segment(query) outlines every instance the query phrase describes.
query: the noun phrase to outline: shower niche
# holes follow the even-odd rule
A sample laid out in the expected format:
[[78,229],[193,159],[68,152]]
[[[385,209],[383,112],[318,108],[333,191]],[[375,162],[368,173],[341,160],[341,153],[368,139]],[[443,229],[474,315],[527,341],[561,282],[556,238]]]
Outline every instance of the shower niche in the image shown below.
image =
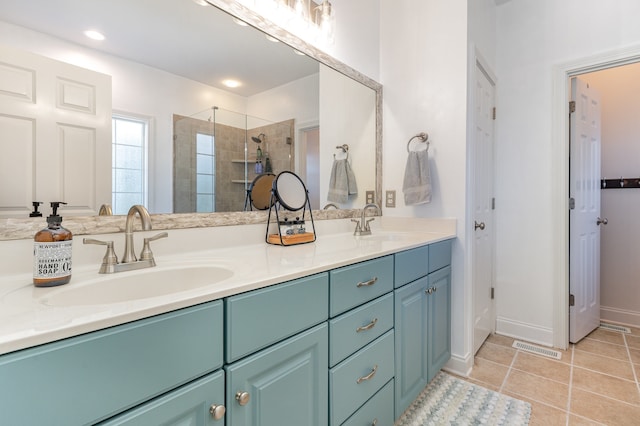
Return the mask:
[[281,171],[294,171],[294,119],[276,122],[219,108],[213,107],[188,116],[173,114],[173,172],[174,176],[173,205],[174,213],[203,212],[239,212],[247,209],[246,198],[252,182],[261,174],[277,174]]

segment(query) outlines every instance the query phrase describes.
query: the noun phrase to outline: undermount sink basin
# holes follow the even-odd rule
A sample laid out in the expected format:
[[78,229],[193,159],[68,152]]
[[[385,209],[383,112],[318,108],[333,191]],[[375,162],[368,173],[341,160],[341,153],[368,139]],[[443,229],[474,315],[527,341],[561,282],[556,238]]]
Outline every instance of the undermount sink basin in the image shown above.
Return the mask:
[[104,276],[78,286],[73,286],[73,279],[71,285],[47,296],[43,303],[52,306],[73,306],[117,303],[149,298],[191,290],[217,283],[232,276],[233,272],[226,268],[215,266],[186,266],[188,267],[165,268],[152,268],[139,271],[118,273]]

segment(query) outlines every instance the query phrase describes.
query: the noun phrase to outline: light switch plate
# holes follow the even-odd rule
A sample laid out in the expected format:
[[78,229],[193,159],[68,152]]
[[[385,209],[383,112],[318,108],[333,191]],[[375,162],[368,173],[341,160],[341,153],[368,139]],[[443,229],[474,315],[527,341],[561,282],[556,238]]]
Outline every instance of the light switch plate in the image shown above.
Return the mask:
[[387,190],[385,194],[385,196],[386,204],[385,202],[386,207],[390,208],[394,208],[396,205],[396,191],[394,190]]
[[374,196],[375,192],[371,190],[367,190],[369,191],[366,191],[366,202],[367,204],[374,203]]

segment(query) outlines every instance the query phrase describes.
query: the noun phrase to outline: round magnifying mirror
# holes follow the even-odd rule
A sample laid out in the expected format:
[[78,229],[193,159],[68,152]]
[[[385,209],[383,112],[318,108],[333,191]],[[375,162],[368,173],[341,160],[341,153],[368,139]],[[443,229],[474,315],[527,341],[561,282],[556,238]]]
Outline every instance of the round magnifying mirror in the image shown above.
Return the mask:
[[278,202],[286,209],[292,211],[296,211],[301,209],[304,207],[307,200],[307,191],[305,186],[301,179],[294,173],[289,171],[282,171],[276,178],[273,183],[273,192]]
[[268,173],[257,176],[250,186],[250,197],[251,203],[257,210],[265,210],[270,207],[271,197],[271,190],[275,176],[274,174]]

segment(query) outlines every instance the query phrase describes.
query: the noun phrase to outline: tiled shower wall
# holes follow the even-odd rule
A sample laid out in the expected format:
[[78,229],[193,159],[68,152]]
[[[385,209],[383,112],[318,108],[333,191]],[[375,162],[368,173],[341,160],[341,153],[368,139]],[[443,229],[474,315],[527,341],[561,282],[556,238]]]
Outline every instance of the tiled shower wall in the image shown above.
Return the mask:
[[[243,211],[246,194],[244,182],[244,144],[247,139],[247,182],[251,183],[256,176],[255,169],[256,153],[258,145],[251,140],[251,136],[257,136],[261,133],[265,133],[264,142],[260,144],[263,154],[263,165],[268,154],[274,175],[285,170],[294,170],[294,119],[247,130],[222,124],[215,124],[215,138],[216,174],[215,186],[216,212],[228,212]],[[194,212],[196,208],[196,198],[195,187],[196,183],[195,144],[197,133],[212,134],[214,130],[212,122],[182,116],[174,115],[174,213]]]

